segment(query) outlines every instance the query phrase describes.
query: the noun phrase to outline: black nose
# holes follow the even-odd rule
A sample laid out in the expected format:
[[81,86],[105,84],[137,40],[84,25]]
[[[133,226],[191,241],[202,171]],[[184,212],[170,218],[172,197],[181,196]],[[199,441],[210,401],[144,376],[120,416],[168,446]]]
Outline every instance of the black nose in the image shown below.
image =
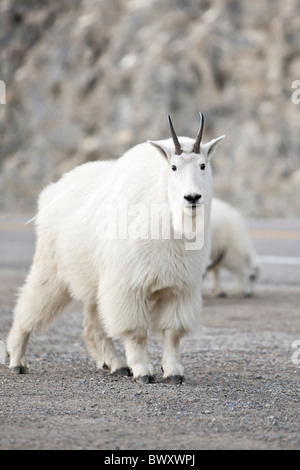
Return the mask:
[[200,200],[201,196],[202,195],[196,194],[190,194],[183,197],[190,203],[193,204],[195,204]]

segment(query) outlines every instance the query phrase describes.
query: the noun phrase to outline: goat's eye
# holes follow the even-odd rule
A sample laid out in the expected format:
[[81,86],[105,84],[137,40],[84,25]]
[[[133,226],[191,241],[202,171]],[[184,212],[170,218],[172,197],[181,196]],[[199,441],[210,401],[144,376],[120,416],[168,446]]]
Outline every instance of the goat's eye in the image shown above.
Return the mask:
[[176,171],[177,169],[178,168],[174,165],[171,166],[172,171]]
[[201,170],[204,170],[205,168],[205,164],[204,163],[200,165]]

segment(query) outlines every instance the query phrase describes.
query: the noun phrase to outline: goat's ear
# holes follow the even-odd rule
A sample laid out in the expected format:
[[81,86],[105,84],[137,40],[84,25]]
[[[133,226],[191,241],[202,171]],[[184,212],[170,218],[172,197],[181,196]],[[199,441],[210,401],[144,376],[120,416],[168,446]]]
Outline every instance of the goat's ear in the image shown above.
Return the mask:
[[225,136],[226,135],[224,135],[212,140],[209,142],[205,144],[201,144],[201,153],[203,150],[203,152],[207,159],[210,159],[214,155],[216,151],[218,146]]
[[171,157],[171,152],[170,148],[169,148],[160,141],[154,141],[148,140],[147,142],[153,146],[169,161]]

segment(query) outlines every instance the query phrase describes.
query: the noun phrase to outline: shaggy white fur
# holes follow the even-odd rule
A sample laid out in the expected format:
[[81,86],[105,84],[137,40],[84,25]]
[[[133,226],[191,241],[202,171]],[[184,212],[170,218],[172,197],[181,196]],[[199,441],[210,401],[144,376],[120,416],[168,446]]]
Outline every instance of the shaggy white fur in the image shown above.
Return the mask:
[[[212,193],[210,159],[222,137],[201,145],[200,154],[192,152],[194,140],[180,136],[182,155],[176,155],[172,139],[140,144],[128,151],[119,160],[86,163],[65,174],[59,181],[48,186],[40,195],[38,213],[36,217],[37,245],[33,263],[15,309],[14,322],[7,341],[11,367],[15,373],[26,373],[25,350],[29,336],[36,329],[47,326],[58,312],[74,297],[85,304],[84,332],[89,350],[99,366],[108,367],[112,373],[131,373],[142,383],[152,381],[153,371],[147,352],[147,333],[149,329],[162,333],[164,338],[164,349],[162,363],[165,379],[182,382],[184,370],[179,358],[179,341],[182,336],[193,329],[201,312],[201,282],[209,257],[209,216]],[[124,340],[127,363],[119,357],[111,339],[119,337]],[[199,233],[204,241],[202,249],[191,249]],[[188,201],[184,197],[196,194],[202,204]]]

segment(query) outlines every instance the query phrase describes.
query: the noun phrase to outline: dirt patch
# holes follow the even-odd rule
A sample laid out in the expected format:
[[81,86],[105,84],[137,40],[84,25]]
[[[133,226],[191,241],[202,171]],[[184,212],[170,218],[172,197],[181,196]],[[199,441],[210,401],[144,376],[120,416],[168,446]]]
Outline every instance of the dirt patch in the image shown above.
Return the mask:
[[[293,342],[300,339],[299,294],[297,288],[260,286],[255,297],[243,300],[233,296],[223,299],[215,299],[207,289],[204,298],[204,310],[200,324],[193,334],[182,341],[182,359],[185,366],[186,383],[179,386],[163,384],[160,367],[162,344],[160,338],[150,336],[149,353],[155,368],[157,383],[146,385],[136,384],[131,377],[115,377],[97,368],[88,354],[82,335],[82,313],[80,304],[73,303],[48,331],[32,335],[28,349],[29,375],[14,376],[5,365],[0,365],[0,449],[178,449],[300,449],[299,392],[299,366],[292,363]],[[1,273],[0,305],[0,339],[4,339],[9,331],[17,287],[23,283],[23,274],[7,271]],[[122,344],[117,346],[123,353]]]

